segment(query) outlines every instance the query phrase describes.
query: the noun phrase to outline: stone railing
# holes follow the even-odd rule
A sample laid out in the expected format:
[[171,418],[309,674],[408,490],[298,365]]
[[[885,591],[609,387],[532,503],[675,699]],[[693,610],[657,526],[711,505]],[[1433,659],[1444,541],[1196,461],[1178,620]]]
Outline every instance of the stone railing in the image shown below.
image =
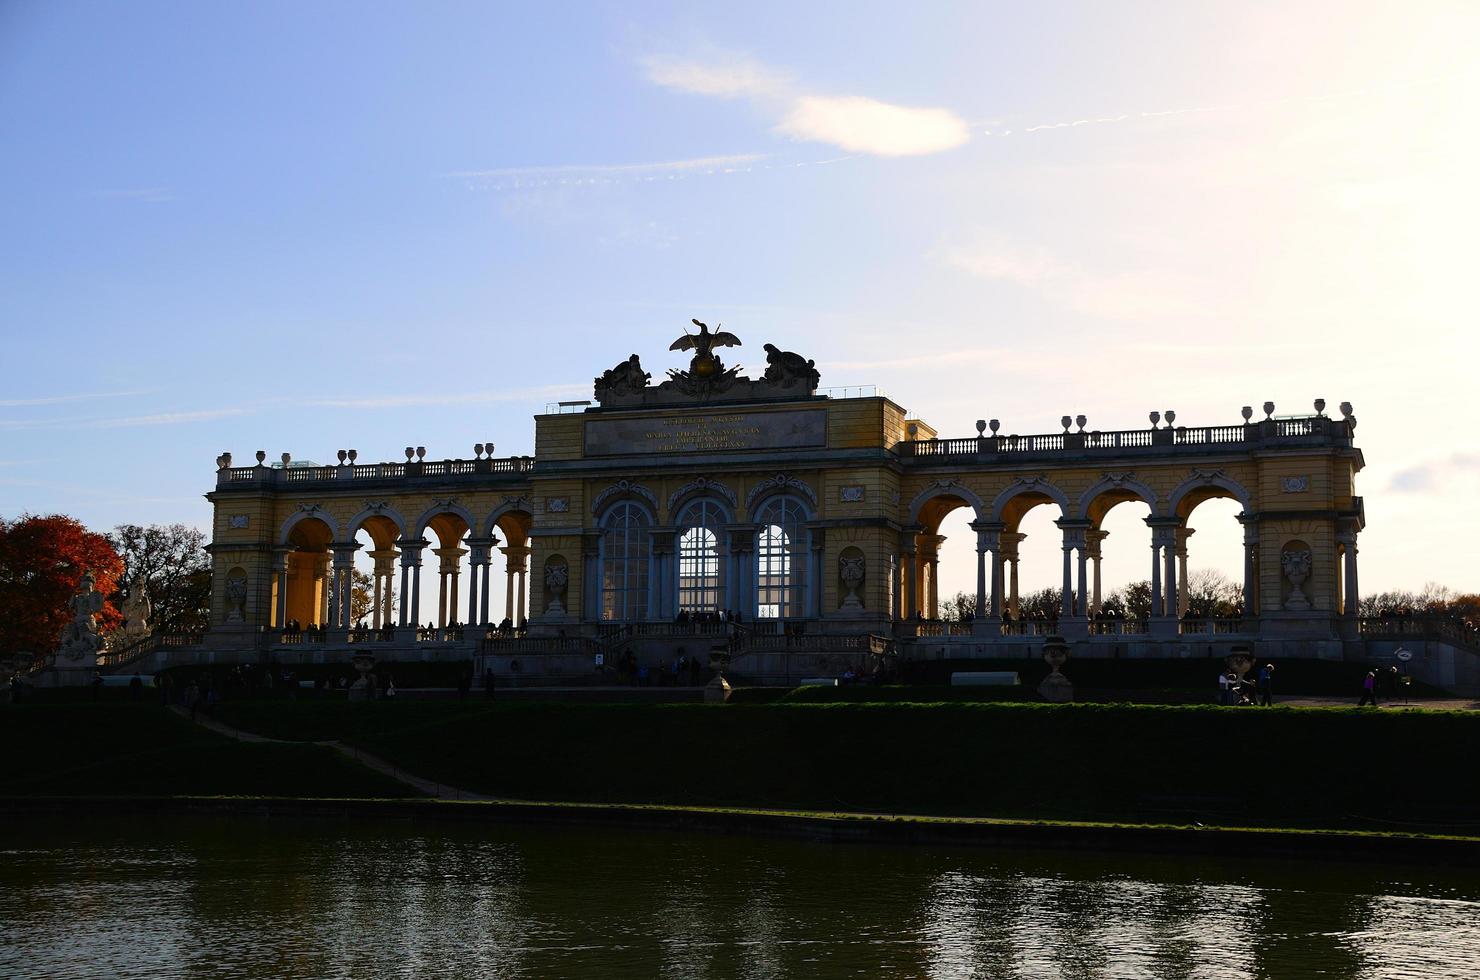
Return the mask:
[[132,663],[155,651],[166,648],[182,648],[196,646],[202,642],[202,633],[155,633],[133,641],[116,649],[100,654],[97,659],[98,668],[116,669]]
[[1360,636],[1369,639],[1418,639],[1441,641],[1460,648],[1480,651],[1480,631],[1468,625],[1465,621],[1451,616],[1425,614],[1427,615],[1363,617],[1360,621]]
[[1062,455],[1156,455],[1170,452],[1190,454],[1287,447],[1351,446],[1353,420],[1317,416],[1271,419],[1236,425],[1193,427],[1182,426],[1106,432],[1078,430],[1046,435],[1019,435],[983,434],[973,438],[906,440],[895,447],[902,458],[926,464],[933,462],[959,462],[966,458],[1008,462],[1020,459]]
[[345,463],[321,466],[279,466],[223,467],[218,469],[217,489],[254,489],[267,486],[321,485],[331,483],[349,486],[364,486],[374,483],[488,477],[521,480],[534,469],[533,456],[363,464]]

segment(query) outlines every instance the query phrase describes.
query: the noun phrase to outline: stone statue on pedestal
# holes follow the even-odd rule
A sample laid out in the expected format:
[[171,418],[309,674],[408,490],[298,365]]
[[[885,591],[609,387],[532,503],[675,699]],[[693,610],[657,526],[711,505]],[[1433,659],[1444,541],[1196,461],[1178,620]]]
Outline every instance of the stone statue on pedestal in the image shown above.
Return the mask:
[[95,580],[91,572],[84,572],[80,584],[80,591],[68,603],[73,618],[61,633],[56,660],[59,669],[95,669],[97,653],[102,643],[97,633],[95,616],[103,610],[104,597],[94,590]]
[[149,619],[152,614],[152,604],[147,593],[145,578],[141,575],[130,585],[128,597],[124,601],[122,612],[125,618],[124,633],[130,640],[149,635],[150,630]]

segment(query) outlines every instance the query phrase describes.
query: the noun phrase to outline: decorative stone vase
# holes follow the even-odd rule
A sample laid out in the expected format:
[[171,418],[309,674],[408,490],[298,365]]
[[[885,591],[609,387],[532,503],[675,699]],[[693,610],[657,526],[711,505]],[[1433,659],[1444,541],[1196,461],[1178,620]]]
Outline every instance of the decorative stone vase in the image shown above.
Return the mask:
[[1230,654],[1226,659],[1227,666],[1242,680],[1247,673],[1252,669],[1254,662],[1252,655],[1246,647],[1238,646],[1233,648]]
[[1052,703],[1068,703],[1073,701],[1073,684],[1059,671],[1069,657],[1069,646],[1062,635],[1050,635],[1045,640],[1043,650],[1043,658],[1050,666],[1051,672],[1038,687],[1038,692],[1045,701]]
[[553,563],[546,566],[544,580],[545,587],[548,600],[546,608],[548,614],[555,616],[562,616],[566,612],[562,601],[568,586],[569,566],[562,563]]
[[360,676],[351,686],[348,692],[349,701],[365,701],[370,700],[375,696],[368,675],[375,665],[376,659],[372,654],[364,652],[356,652],[352,658],[351,663]]
[[863,612],[863,604],[857,593],[866,579],[865,558],[844,555],[839,557],[840,567],[840,578],[847,592],[840,609],[849,612]]
[[1291,586],[1290,595],[1285,599],[1284,609],[1295,611],[1305,611],[1311,608],[1310,602],[1303,592],[1302,585],[1309,577],[1312,561],[1312,553],[1307,550],[1283,551],[1281,558],[1281,568]]

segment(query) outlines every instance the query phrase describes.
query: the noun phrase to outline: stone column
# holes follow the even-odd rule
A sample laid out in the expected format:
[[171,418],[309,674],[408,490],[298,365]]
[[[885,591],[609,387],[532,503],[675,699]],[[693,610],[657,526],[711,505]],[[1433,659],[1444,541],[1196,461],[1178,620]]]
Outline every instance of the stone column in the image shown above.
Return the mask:
[[915,619],[920,609],[918,592],[919,586],[916,536],[919,528],[907,528],[902,533],[901,547],[904,561],[906,585],[906,612],[905,619]]
[[1007,610],[1015,617],[1020,616],[1018,563],[1020,544],[1027,536],[1021,533],[1004,531],[1000,537],[1002,548],[1002,560],[1008,563],[1009,571]]
[[1152,616],[1155,621],[1151,628],[1153,633],[1166,636],[1176,636],[1178,629],[1176,622],[1177,599],[1176,568],[1176,533],[1180,523],[1174,518],[1146,518],[1147,523],[1152,527],[1152,549],[1153,557],[1152,580]]
[[1244,538],[1243,607],[1245,619],[1257,615],[1258,597],[1257,559],[1259,539],[1258,523],[1251,515],[1241,514],[1238,519],[1243,526]]
[[1073,603],[1072,554],[1074,547],[1069,530],[1065,529],[1063,533],[1062,554],[1062,576],[1061,619],[1066,620],[1071,619],[1073,615]]
[[422,561],[422,551],[429,543],[423,539],[403,539],[400,543],[402,570],[402,599],[400,621],[402,626],[420,627],[419,613],[420,587],[420,576]]
[[811,618],[820,619],[823,615],[823,597],[824,589],[823,566],[825,539],[825,531],[819,527],[810,529],[811,566],[809,570],[809,590],[811,594],[808,606],[808,614]]
[[1086,542],[1089,554],[1093,567],[1092,574],[1093,578],[1089,608],[1090,615],[1098,615],[1102,608],[1102,579],[1101,572],[1102,550],[1102,543],[1108,536],[1109,532],[1098,529],[1086,530]]
[[329,580],[331,555],[327,552],[313,556],[313,587],[317,605],[315,620],[318,626],[327,626],[329,617],[330,584]]
[[1195,530],[1187,527],[1181,527],[1177,529],[1176,542],[1176,552],[1178,571],[1178,595],[1177,614],[1180,618],[1186,615],[1190,607],[1190,592],[1188,582],[1188,540]]
[[1343,618],[1356,622],[1360,615],[1360,599],[1358,579],[1356,532],[1340,532],[1336,537],[1337,542],[1343,549],[1343,602],[1341,612]]
[[487,570],[491,560],[492,539],[469,538],[468,549],[470,569],[466,624],[470,626],[484,625],[487,621]]
[[[975,614],[978,626],[973,632],[1000,633],[1003,593],[1002,540],[1002,524],[972,523],[977,532],[977,593]],[[991,570],[990,589],[988,593],[987,566],[989,552]]]
[[599,532],[587,531],[582,534],[583,581],[582,600],[582,619],[588,622],[601,620],[602,608],[602,593],[600,577],[600,556],[601,536]]
[[379,629],[389,624],[389,611],[392,601],[392,578],[394,571],[394,562],[397,552],[393,549],[375,549],[367,552],[374,562],[373,576],[374,582],[371,624],[373,628]]
[[279,630],[284,629],[287,619],[287,602],[290,572],[290,552],[286,550],[278,550],[273,553],[273,570],[277,583],[277,592],[275,606],[275,621],[273,625]]
[[1176,576],[1176,555],[1175,534],[1173,530],[1170,540],[1165,543],[1163,548],[1164,562],[1163,583],[1166,593],[1164,601],[1164,607],[1167,611],[1167,615],[1174,618],[1179,615],[1180,602],[1178,586]]
[[530,550],[527,546],[509,544],[502,549],[506,556],[508,580],[506,590],[506,600],[507,614],[513,626],[517,627],[525,624],[527,618],[525,611],[527,566]]
[[354,625],[352,614],[351,600],[353,584],[353,567],[354,555],[359,546],[356,542],[343,543],[333,547],[334,619],[332,628],[349,629]]
[[1151,545],[1152,557],[1152,562],[1150,586],[1151,596],[1150,595],[1151,604],[1150,615],[1155,618],[1164,616],[1163,603],[1163,594],[1161,586],[1161,573],[1160,542],[1154,539]]

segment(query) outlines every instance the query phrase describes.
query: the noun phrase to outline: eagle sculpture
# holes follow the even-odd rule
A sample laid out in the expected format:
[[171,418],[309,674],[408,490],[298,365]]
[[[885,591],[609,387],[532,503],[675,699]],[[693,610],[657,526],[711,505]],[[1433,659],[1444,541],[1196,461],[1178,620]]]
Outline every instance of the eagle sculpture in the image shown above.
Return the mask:
[[693,323],[700,328],[698,334],[694,335],[687,332],[670,346],[670,350],[686,350],[693,349],[695,353],[694,357],[696,361],[709,358],[713,347],[740,346],[742,342],[735,334],[719,330],[711,333],[706,323],[693,319]]

